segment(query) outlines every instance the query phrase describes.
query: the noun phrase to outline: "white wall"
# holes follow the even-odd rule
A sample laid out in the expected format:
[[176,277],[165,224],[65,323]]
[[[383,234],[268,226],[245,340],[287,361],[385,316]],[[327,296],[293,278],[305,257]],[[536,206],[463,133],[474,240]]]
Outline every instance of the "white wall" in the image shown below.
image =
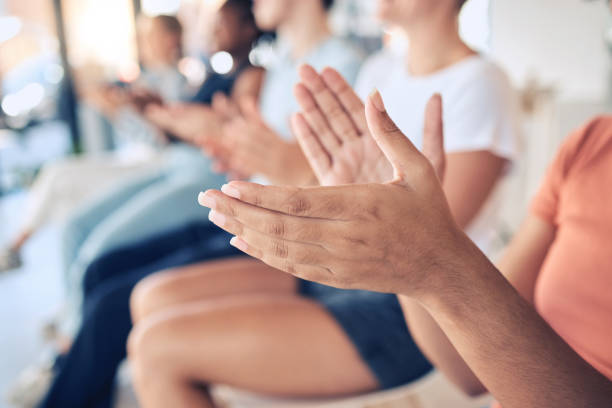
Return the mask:
[[522,85],[529,73],[534,72],[545,84],[555,84],[560,92],[559,97],[563,100],[601,101],[606,97],[610,62],[610,57],[603,41],[604,32],[610,24],[610,13],[606,2],[602,0],[587,2],[583,0],[493,0],[491,9],[492,17],[492,54],[507,70],[517,85]]

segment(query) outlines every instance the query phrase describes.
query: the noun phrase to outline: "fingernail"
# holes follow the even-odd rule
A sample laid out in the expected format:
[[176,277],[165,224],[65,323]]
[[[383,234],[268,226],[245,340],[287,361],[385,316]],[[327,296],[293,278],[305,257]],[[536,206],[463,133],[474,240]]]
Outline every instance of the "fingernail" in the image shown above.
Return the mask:
[[198,203],[202,206],[207,207],[213,209],[215,208],[216,204],[215,200],[204,192],[200,192],[198,196]]
[[231,245],[240,250],[244,252],[246,252],[248,249],[248,245],[246,242],[239,238],[235,236],[230,241],[230,245]]
[[209,220],[212,222],[216,225],[220,227],[224,226],[226,222],[226,217],[222,214],[219,213],[214,210],[210,210],[209,215]]
[[376,109],[380,112],[384,113],[386,110],[381,96],[379,91],[375,88],[370,94],[369,96],[370,100]]
[[234,187],[228,184],[224,184],[221,188],[221,191],[225,194],[231,197],[238,199],[240,199],[240,191]]

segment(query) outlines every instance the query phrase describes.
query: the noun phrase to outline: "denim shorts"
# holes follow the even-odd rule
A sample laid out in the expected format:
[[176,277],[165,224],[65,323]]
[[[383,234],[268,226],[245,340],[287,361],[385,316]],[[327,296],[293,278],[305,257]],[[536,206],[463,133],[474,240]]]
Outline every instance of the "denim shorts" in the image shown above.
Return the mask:
[[303,296],[322,304],[340,325],[353,343],[364,361],[378,380],[382,389],[388,389],[407,384],[420,378],[432,370],[432,366],[419,349],[408,331],[400,305],[395,295],[356,290],[343,290],[311,282],[300,280],[298,292]]

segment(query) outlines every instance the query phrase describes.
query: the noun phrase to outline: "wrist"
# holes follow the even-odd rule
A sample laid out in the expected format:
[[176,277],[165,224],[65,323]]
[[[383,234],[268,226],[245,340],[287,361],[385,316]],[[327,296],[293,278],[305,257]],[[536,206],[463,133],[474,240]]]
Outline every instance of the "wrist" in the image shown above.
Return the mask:
[[499,271],[495,267],[462,230],[457,227],[443,250],[437,249],[436,254],[436,259],[430,263],[432,267],[425,274],[426,278],[421,286],[416,290],[401,293],[416,299],[428,309],[459,311],[466,300],[473,296],[477,296],[482,289],[482,285],[492,274],[499,275]]

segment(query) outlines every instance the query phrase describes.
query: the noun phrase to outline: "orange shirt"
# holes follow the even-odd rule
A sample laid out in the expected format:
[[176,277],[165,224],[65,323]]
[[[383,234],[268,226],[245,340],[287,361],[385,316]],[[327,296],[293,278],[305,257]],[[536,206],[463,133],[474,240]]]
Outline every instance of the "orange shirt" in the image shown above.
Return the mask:
[[557,227],[555,238],[539,274],[535,289],[535,306],[537,311],[560,336],[585,360],[603,374],[612,380],[612,116],[598,117],[570,136],[564,143],[548,170],[542,186],[533,201],[531,208],[532,213]]

